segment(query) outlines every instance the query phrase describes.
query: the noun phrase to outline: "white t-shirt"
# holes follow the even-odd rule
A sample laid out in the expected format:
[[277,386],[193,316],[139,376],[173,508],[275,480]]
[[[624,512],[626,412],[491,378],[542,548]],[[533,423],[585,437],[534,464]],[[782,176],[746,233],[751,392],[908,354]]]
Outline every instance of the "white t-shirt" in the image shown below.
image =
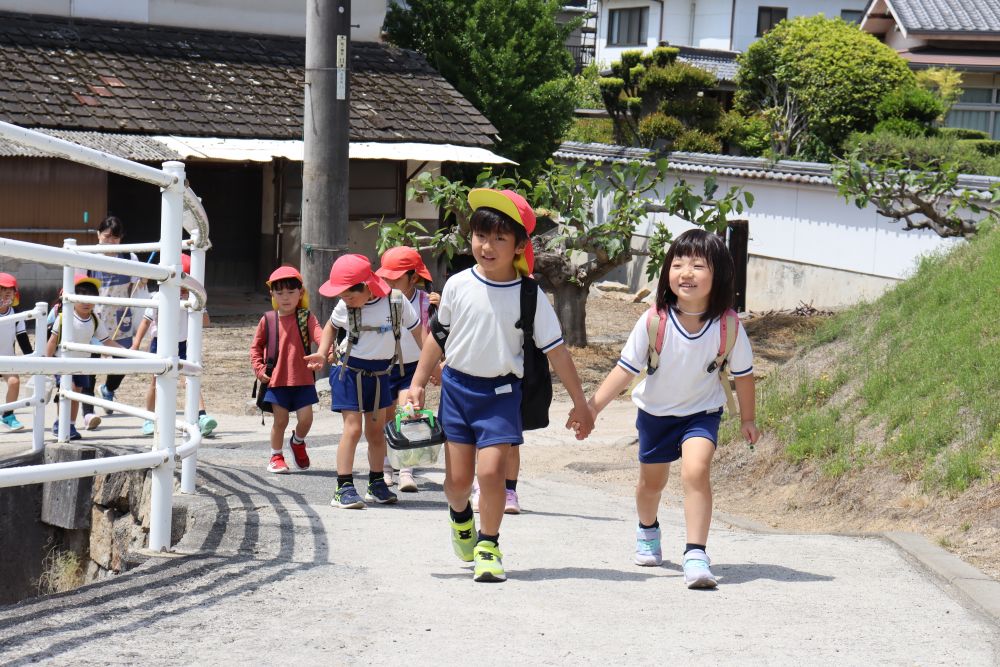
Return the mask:
[[[401,347],[403,362],[405,364],[413,363],[419,360],[421,350],[417,344],[412,332],[401,336]],[[421,299],[427,300],[427,293],[423,290],[419,289],[415,289],[412,298],[409,299],[409,303],[420,319],[420,324],[426,327],[427,323],[424,319],[424,313],[421,304]]]
[[[392,329],[389,302],[389,297],[380,297],[367,302],[361,309],[361,325],[379,327],[379,331],[365,330],[359,332],[359,341],[351,347],[350,356],[361,359],[374,360],[390,360],[395,354],[395,340]],[[404,330],[411,331],[420,325],[419,315],[404,296],[401,311],[401,323]],[[336,328],[349,329],[348,307],[342,299],[337,304],[331,314],[330,321]],[[413,337],[402,330],[401,335],[401,346],[405,339]]]
[[[0,321],[0,355],[5,356],[14,356],[15,352],[15,344],[17,335],[26,332],[25,321],[21,320],[16,322],[6,322]],[[0,317],[15,314],[14,308],[8,307],[6,312],[0,313]]]
[[[497,377],[512,373],[523,378],[523,333],[514,325],[520,318],[520,278],[506,282],[493,282],[482,277],[473,267],[451,277],[445,285],[438,310],[438,322],[450,331],[445,350],[446,364],[457,371],[477,377]],[[554,310],[545,294],[539,288],[536,303],[534,326],[534,340],[537,347],[546,353],[563,342],[560,326]]]
[[[180,309],[179,324],[178,342],[183,342],[187,340],[188,334],[188,327],[189,311],[183,308]],[[149,330],[151,338],[157,338],[157,308],[147,307],[142,318],[151,322]]]
[[[56,317],[53,327],[53,334],[60,334],[64,318],[70,323],[68,337],[62,337],[60,341],[89,344],[95,339],[100,345],[109,339],[109,333],[102,323],[92,314],[85,319],[81,319],[73,309]],[[90,358],[90,353],[78,351],[66,351],[64,356],[74,358]]]
[[[695,334],[688,333],[676,319],[675,312],[671,309],[666,323],[659,365],[655,373],[638,384],[632,394],[633,402],[642,410],[656,416],[683,416],[720,409],[727,401],[717,371],[709,373],[707,369],[718,355],[720,344],[720,322],[718,317],[707,323]],[[649,339],[646,321],[647,315],[645,311],[634,325],[617,364],[630,373],[638,375],[647,366]],[[753,370],[752,350],[744,328],[740,325],[735,343],[729,358],[730,373],[735,377],[750,375]]]

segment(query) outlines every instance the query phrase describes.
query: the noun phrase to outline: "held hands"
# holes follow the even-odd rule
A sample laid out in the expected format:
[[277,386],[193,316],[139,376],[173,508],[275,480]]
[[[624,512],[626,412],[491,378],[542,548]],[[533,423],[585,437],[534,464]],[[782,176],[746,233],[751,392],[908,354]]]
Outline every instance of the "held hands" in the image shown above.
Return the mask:
[[576,439],[581,440],[585,439],[593,430],[596,417],[596,412],[591,404],[575,404],[570,411],[566,424],[566,428],[574,430]]
[[325,363],[325,360],[327,355],[320,352],[316,352],[305,356],[304,355],[304,360],[309,369],[315,371],[321,370]]

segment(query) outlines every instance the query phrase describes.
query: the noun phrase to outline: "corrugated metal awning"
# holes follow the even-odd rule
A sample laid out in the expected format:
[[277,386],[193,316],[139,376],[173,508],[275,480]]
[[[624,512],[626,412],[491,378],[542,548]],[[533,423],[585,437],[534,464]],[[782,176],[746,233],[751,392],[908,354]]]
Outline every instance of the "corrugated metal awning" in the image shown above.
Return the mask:
[[[45,129],[38,129],[38,131],[54,137],[75,143],[116,156],[140,162],[158,162],[183,159],[180,154],[170,149],[166,144],[148,136],[98,132]],[[0,138],[0,157],[48,157],[47,153],[34,148],[24,146],[6,138]]]
[[[300,140],[280,140],[158,136],[154,138],[185,158],[237,161],[269,162],[276,157],[297,161],[304,161],[304,142]],[[516,164],[510,160],[482,148],[443,144],[409,143],[352,142],[349,147],[350,159],[373,160],[406,160],[440,162],[456,162],[486,164]]]

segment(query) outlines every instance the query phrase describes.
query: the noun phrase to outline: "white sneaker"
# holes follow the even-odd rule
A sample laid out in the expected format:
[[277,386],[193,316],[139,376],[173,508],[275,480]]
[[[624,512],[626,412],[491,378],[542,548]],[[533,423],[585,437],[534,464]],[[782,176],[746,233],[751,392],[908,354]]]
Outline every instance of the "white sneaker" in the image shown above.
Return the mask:
[[100,417],[95,413],[84,414],[83,418],[84,430],[96,430],[102,421]]
[[684,554],[683,563],[685,582],[689,589],[714,588],[717,586],[717,580],[709,568],[710,560],[706,553],[702,550],[698,549],[694,549]]
[[398,476],[398,481],[399,491],[404,492],[417,492],[418,488],[412,473],[412,469],[401,469]]
[[386,458],[384,461],[383,474],[385,483],[387,487],[391,487],[394,483],[393,478],[393,469]]

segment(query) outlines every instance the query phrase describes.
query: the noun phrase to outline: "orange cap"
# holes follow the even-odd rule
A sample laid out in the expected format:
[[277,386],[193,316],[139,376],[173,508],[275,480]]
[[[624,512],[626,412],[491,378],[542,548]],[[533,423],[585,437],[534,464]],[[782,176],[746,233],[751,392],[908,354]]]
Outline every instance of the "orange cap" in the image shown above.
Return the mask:
[[370,259],[360,254],[348,254],[340,257],[336,260],[330,270],[329,279],[319,289],[320,294],[329,297],[335,297],[354,285],[364,282],[375,297],[383,297],[390,293],[390,286],[372,271]]
[[15,307],[19,305],[20,301],[20,297],[16,277],[11,274],[5,273],[0,273],[0,287],[14,288],[14,296],[11,305]]
[[381,266],[375,273],[383,278],[395,280],[411,270],[424,279],[430,281],[432,277],[417,250],[408,246],[400,246],[387,249],[381,258]]
[[[308,309],[309,305],[308,293],[304,288],[304,280],[299,271],[293,266],[283,265],[273,271],[266,282],[267,286],[270,288],[274,282],[284,279],[296,279],[303,284],[303,288],[298,307]],[[271,298],[272,306],[276,311],[278,307],[274,297]]]

